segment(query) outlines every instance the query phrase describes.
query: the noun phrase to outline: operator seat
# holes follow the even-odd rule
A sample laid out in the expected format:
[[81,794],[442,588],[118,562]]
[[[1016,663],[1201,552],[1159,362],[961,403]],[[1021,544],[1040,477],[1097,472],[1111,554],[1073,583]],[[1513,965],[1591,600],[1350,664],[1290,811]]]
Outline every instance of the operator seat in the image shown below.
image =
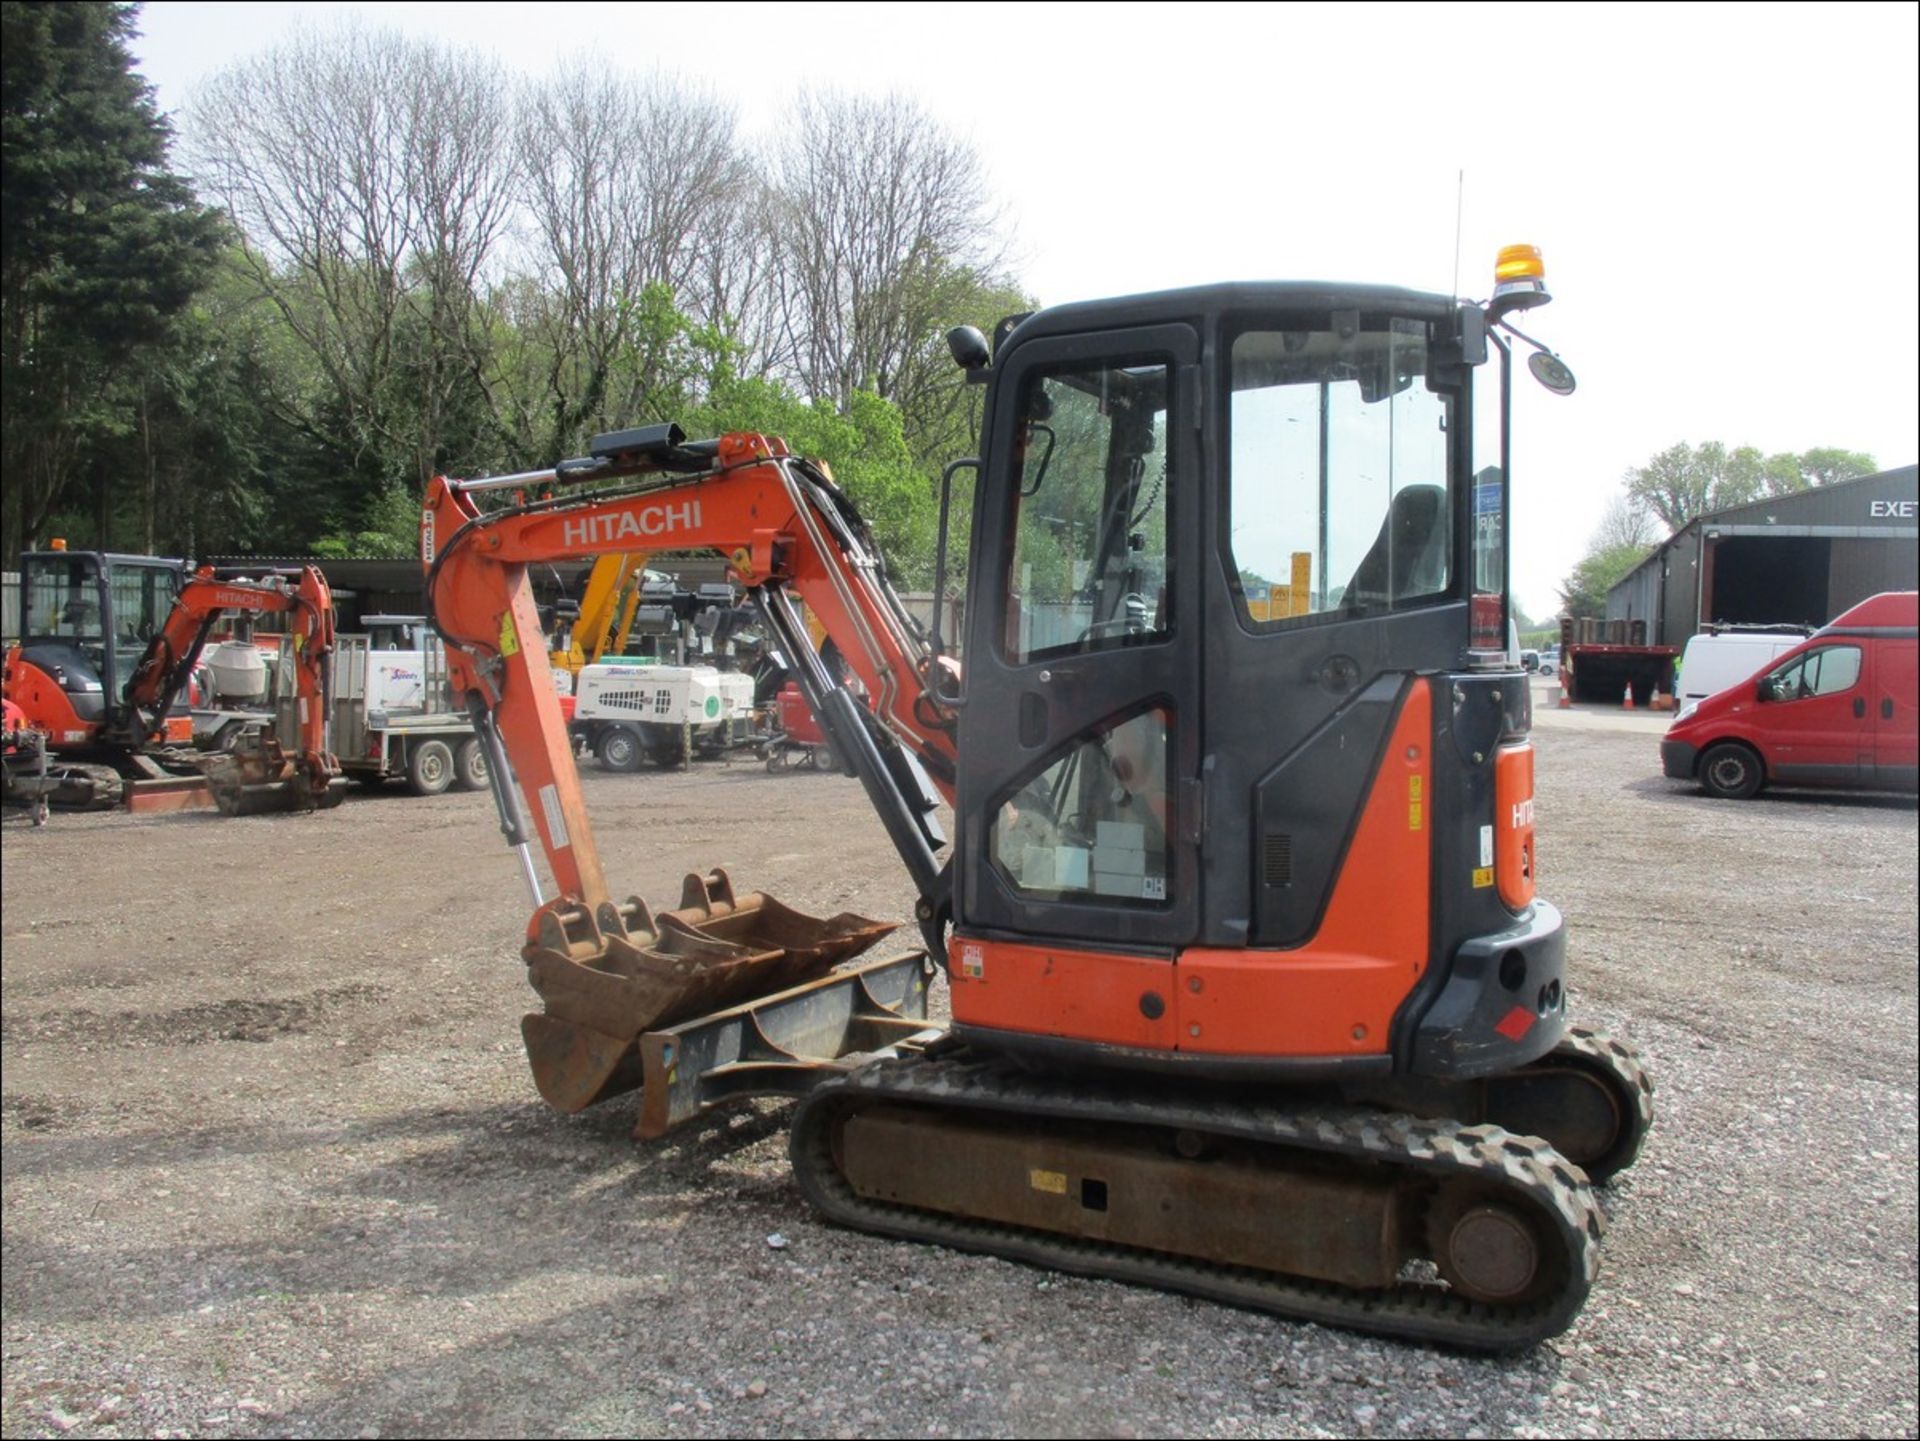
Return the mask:
[[1431,484],[1408,485],[1395,494],[1376,540],[1354,572],[1341,604],[1358,610],[1384,606],[1414,597],[1440,593],[1447,585],[1449,534],[1445,487]]

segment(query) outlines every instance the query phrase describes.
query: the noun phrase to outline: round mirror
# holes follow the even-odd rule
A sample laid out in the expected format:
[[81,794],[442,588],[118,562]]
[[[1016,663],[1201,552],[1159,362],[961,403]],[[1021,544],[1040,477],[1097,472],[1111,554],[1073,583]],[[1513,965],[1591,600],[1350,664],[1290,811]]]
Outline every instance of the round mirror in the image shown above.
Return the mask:
[[1528,358],[1528,368],[1539,382],[1550,391],[1559,395],[1570,395],[1576,389],[1576,379],[1569,367],[1556,356],[1544,351],[1537,351]]

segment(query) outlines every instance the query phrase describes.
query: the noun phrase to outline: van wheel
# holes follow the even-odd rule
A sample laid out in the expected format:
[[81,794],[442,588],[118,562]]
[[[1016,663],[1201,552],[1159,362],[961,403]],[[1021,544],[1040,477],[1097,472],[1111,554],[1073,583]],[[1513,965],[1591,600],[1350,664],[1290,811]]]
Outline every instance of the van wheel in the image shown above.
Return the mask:
[[601,765],[608,770],[623,773],[637,771],[641,765],[642,751],[638,736],[623,727],[606,730],[601,736],[596,747],[596,755]]
[[462,791],[479,791],[487,789],[488,781],[486,753],[477,737],[470,737],[460,742],[454,754],[454,785]]
[[427,740],[414,747],[410,752],[407,769],[409,786],[414,794],[422,796],[438,795],[446,791],[454,780],[455,770],[453,752],[443,741]]
[[1701,758],[1698,773],[1701,785],[1709,795],[1724,799],[1747,799],[1755,795],[1764,784],[1764,773],[1758,756],[1748,748],[1736,742],[1720,742],[1708,748]]

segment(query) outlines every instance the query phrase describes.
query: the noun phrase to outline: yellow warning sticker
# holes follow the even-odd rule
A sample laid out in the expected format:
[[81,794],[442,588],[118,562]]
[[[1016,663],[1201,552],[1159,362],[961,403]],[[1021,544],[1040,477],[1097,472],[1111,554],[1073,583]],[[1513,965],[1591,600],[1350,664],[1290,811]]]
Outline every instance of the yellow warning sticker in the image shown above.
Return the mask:
[[1029,1173],[1030,1186],[1035,1190],[1057,1195],[1065,1195],[1067,1191],[1067,1176],[1063,1173],[1033,1168]]
[[1410,831],[1418,831],[1422,829],[1423,823],[1423,805],[1416,801],[1409,804],[1408,814]]
[[503,658],[517,654],[519,648],[516,631],[514,626],[512,609],[508,609],[501,614],[499,653]]
[[1492,867],[1475,868],[1472,874],[1474,888],[1488,888],[1494,885],[1494,871]]
[[1409,776],[1409,802],[1420,802],[1423,798],[1423,785],[1424,777],[1420,775]]

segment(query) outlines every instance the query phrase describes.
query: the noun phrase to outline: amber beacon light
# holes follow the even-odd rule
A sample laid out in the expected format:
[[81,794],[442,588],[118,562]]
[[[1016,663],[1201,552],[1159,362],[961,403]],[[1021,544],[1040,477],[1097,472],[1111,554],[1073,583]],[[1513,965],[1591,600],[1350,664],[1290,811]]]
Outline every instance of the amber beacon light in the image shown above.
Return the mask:
[[1544,283],[1545,266],[1537,246],[1522,244],[1503,247],[1498,255],[1495,270],[1495,286],[1489,308],[1492,320],[1514,311],[1530,309],[1550,302],[1551,297]]

